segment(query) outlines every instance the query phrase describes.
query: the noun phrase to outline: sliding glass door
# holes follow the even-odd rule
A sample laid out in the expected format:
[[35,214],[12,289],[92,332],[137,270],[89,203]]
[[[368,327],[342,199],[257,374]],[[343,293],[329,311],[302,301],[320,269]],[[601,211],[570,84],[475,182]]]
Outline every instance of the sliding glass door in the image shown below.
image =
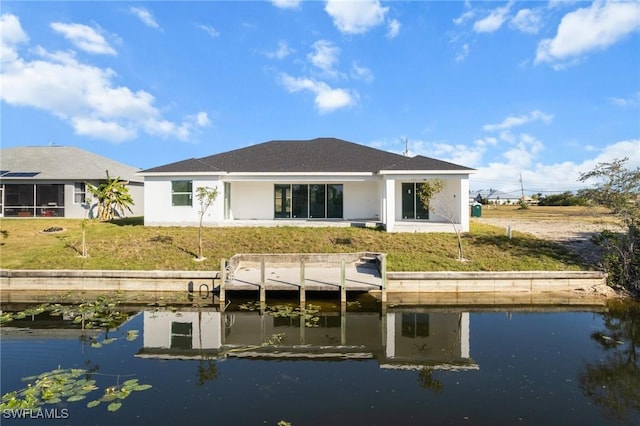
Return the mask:
[[327,218],[343,218],[343,185],[328,184],[326,193],[327,197]]
[[339,184],[275,184],[274,215],[275,218],[315,219],[332,218],[343,218],[343,185]]
[[307,218],[309,209],[308,200],[308,185],[303,185],[295,184],[291,185],[292,189],[292,205],[291,218]]
[[274,218],[291,218],[291,185],[284,185],[276,184],[275,189]]
[[402,183],[402,219],[429,219],[429,211],[423,204],[418,195],[418,191],[419,191],[423,183]]

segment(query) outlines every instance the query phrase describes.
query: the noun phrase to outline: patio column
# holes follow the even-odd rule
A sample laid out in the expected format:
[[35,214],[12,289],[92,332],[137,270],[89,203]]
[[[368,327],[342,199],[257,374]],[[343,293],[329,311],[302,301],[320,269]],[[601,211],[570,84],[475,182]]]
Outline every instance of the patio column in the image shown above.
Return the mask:
[[393,232],[395,229],[395,181],[393,178],[385,177],[383,187],[383,222],[386,228],[386,232]]

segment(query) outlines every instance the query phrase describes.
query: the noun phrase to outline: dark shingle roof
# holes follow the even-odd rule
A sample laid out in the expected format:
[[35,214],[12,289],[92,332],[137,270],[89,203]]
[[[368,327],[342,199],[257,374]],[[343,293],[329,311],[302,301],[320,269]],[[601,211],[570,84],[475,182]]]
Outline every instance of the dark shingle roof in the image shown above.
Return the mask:
[[334,138],[318,138],[307,141],[271,141],[198,159],[190,159],[145,170],[141,173],[169,173],[210,172],[223,171],[233,173],[251,172],[262,173],[308,173],[312,172],[325,173],[369,172],[376,173],[382,170],[425,170],[448,171],[470,171],[474,169],[422,156],[408,157]]

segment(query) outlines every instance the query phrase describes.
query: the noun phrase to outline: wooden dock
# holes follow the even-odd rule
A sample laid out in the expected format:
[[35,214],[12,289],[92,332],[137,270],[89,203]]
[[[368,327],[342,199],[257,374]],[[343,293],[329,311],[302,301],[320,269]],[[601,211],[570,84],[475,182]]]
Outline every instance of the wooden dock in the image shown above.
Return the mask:
[[306,291],[333,291],[340,292],[340,302],[346,302],[346,292],[351,291],[364,292],[374,290],[384,290],[386,260],[384,255],[377,253],[348,253],[344,254],[291,254],[281,255],[263,254],[237,255],[228,261],[222,260],[221,269],[224,273],[220,285],[220,302],[225,303],[225,291],[257,290],[260,294],[260,302],[266,301],[266,291],[299,291],[301,303],[306,300]]

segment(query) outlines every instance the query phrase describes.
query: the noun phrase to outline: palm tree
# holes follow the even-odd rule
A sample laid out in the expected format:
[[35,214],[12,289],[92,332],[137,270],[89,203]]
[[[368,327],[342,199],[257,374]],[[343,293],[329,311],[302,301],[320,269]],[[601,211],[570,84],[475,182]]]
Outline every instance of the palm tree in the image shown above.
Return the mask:
[[107,169],[106,174],[108,178],[97,186],[87,183],[87,188],[89,192],[95,196],[97,200],[98,218],[101,221],[108,221],[113,219],[116,215],[123,216],[126,208],[131,212],[131,208],[134,204],[133,199],[129,193],[129,189],[126,185],[127,182],[120,179],[119,177],[111,178]]

